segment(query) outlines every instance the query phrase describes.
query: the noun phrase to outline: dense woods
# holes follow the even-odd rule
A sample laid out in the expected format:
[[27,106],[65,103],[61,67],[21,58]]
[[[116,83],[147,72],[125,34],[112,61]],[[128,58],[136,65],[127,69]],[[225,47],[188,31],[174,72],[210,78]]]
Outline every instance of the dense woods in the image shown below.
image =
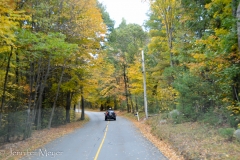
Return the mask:
[[93,80],[92,70],[95,62],[92,55],[101,52],[101,46],[102,36],[106,31],[106,26],[103,21],[101,12],[95,0],[88,0],[78,1],[72,0],[68,1],[60,0],[55,0],[51,1],[45,0],[30,0],[26,1],[18,0],[0,0],[0,7],[1,22],[0,35],[0,57],[1,55],[0,75],[1,91],[0,134],[1,142],[27,138],[31,136],[32,130],[38,129],[48,128],[70,122],[73,115],[70,112],[74,105],[79,104],[80,99],[85,100],[91,99],[90,93]]
[[213,1],[209,0],[190,0],[178,1],[173,0],[169,1],[156,0],[151,2],[150,20],[146,23],[149,29],[150,42],[148,46],[149,59],[155,58],[154,63],[149,63],[149,80],[155,80],[154,88],[149,87],[149,95],[154,96],[158,103],[155,106],[157,110],[162,111],[176,109],[182,113],[177,118],[177,122],[192,121],[205,121],[214,125],[222,125],[227,123],[236,128],[240,121],[239,113],[240,109],[239,102],[240,78],[238,37],[237,28],[238,21],[237,12],[239,1],[235,0],[217,0]]
[[[150,7],[148,15],[149,19],[144,23],[144,28],[137,24],[127,24],[123,18],[121,25],[114,27],[114,22],[103,5],[94,0],[0,0],[0,93],[0,143],[29,138],[33,130],[55,127],[72,121],[76,107],[81,107],[83,112],[85,107],[103,110],[109,107],[119,110],[125,110],[129,112],[144,111],[143,104],[143,85],[141,63],[141,50],[144,50],[147,82],[148,109],[149,113],[167,113],[173,110],[178,110],[175,123],[180,123],[188,121],[201,121],[216,125],[228,125],[237,129],[240,123],[240,57],[239,53],[240,41],[240,27],[239,23],[240,13],[239,0],[153,0],[148,1]],[[84,112],[80,118],[84,120]]]

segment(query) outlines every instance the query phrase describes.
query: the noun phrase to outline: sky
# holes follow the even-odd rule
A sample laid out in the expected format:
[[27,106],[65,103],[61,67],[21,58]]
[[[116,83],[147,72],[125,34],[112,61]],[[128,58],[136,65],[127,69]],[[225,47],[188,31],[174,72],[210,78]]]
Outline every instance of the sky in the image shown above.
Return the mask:
[[148,19],[148,18],[146,15],[147,11],[149,10],[149,6],[147,2],[143,2],[140,0],[97,0],[101,3],[106,6],[106,9],[109,14],[111,19],[115,21],[115,28],[118,27],[122,20],[123,17],[126,20],[127,24],[131,23],[135,23],[141,25],[143,25],[144,21]]

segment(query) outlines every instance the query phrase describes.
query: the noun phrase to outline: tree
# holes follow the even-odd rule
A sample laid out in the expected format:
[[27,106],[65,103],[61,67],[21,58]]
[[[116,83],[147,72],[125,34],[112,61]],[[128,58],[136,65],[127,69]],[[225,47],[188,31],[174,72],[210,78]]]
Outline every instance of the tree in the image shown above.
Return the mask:
[[168,43],[168,47],[170,54],[170,65],[173,66],[173,55],[172,50],[173,46],[173,42],[174,36],[173,38],[174,28],[176,27],[174,23],[176,23],[177,19],[174,17],[177,16],[177,9],[179,6],[179,1],[173,0],[168,1],[162,0],[157,0],[155,1],[151,1],[151,8],[156,15],[161,18],[162,23],[164,26],[166,37]]
[[25,20],[28,18],[22,14],[24,13],[24,12],[20,10],[16,10],[16,5],[15,5],[9,1],[0,1],[0,13],[1,19],[0,26],[0,51],[1,57],[4,61],[1,62],[1,68],[5,67],[7,67],[0,71],[5,72],[3,77],[5,78],[0,80],[2,88],[0,93],[1,95],[0,116],[0,129],[2,125],[2,116],[4,111],[3,107],[7,104],[5,104],[8,97],[7,94],[9,94],[7,90],[8,84],[8,78],[11,71],[10,72],[10,67],[12,59],[14,53],[16,36],[14,34],[20,24],[19,21]]
[[[227,119],[234,126],[239,123],[237,119],[239,111],[238,99],[239,87],[239,64],[237,59],[239,59],[238,52],[239,48],[237,44],[237,37],[236,26],[237,0],[209,1],[194,0],[194,1],[185,0],[180,2],[174,1],[152,1],[150,19],[147,23],[149,30],[151,40],[148,46],[149,52],[149,63],[146,64],[149,67],[150,77],[154,84],[151,90],[153,94],[158,95],[152,99],[158,99],[162,107],[164,104],[162,100],[169,102],[173,101],[171,109],[177,108],[185,115],[187,120],[195,121],[203,118],[205,113],[209,113],[214,117],[218,116]],[[168,67],[168,58],[167,54],[170,48],[172,53],[174,62],[173,67]],[[172,47],[165,47],[170,39],[172,43]],[[170,94],[166,94],[165,90],[173,92]],[[230,114],[227,108],[232,112],[233,116],[229,116]],[[175,6],[175,11],[172,10],[172,6]],[[231,119],[235,119],[234,125]],[[173,32],[169,32],[172,27]],[[193,85],[197,82],[198,85]],[[166,105],[171,107],[171,104]],[[174,97],[172,100],[170,97]]]
[[106,6],[105,6],[102,4],[98,2],[98,6],[101,11],[102,15],[102,18],[107,27],[108,32],[111,33],[114,29],[114,24],[115,24],[114,20],[111,19],[109,14],[106,10]]
[[119,76],[118,78],[119,80],[123,80],[124,93],[122,93],[125,97],[126,101],[127,109],[128,112],[132,111],[130,105],[132,101],[131,97],[131,93],[129,91],[129,87],[130,77],[128,76],[128,72],[129,64],[133,64],[135,59],[135,55],[139,54],[140,50],[138,49],[142,48],[146,41],[146,34],[140,26],[136,24],[126,24],[126,21],[123,19],[122,23],[120,24],[118,28],[113,31],[110,35],[109,40],[109,45],[111,48],[109,49],[109,53],[111,58],[115,64],[115,72],[117,72]]
[[240,17],[240,5],[239,3],[237,10],[237,20],[238,20],[237,24],[238,38],[238,48],[240,48],[240,21],[239,23]]
[[69,1],[58,0],[48,1],[36,1],[31,0],[27,1],[0,1],[0,13],[2,18],[0,30],[0,54],[1,58],[0,73],[2,75],[0,81],[2,87],[1,92],[1,109],[0,116],[4,123],[1,127],[0,136],[4,136],[4,139],[10,140],[11,136],[15,137],[16,134],[22,135],[26,138],[30,137],[32,129],[39,129],[59,125],[70,121],[70,108],[73,101],[75,102],[85,95],[81,90],[81,86],[88,86],[88,78],[91,80],[89,68],[92,64],[88,63],[93,60],[89,53],[96,55],[101,49],[100,43],[103,39],[101,35],[105,33],[106,27],[103,22],[101,13],[94,0],[88,1],[77,1],[73,0]]

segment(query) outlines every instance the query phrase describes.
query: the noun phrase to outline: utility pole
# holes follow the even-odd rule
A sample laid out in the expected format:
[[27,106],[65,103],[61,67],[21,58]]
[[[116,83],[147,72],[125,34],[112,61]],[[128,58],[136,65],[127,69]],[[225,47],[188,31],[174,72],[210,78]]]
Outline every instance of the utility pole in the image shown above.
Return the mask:
[[145,111],[146,119],[148,119],[148,113],[147,104],[147,100],[146,85],[146,77],[145,66],[144,53],[142,49],[142,67],[143,79],[144,93],[144,105]]

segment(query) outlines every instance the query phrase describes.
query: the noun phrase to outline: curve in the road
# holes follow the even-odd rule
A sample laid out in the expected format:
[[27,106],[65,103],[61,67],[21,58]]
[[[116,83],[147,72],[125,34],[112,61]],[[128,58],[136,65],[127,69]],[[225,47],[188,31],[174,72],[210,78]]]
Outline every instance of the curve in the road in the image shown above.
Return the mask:
[[[91,120],[85,126],[79,129],[72,133],[55,140],[43,147],[33,152],[34,154],[26,156],[22,160],[30,159],[35,160],[39,159],[44,160],[54,159],[63,160],[125,160],[166,160],[167,158],[150,142],[144,137],[130,121],[122,117],[118,117],[117,121],[105,121],[103,112],[86,112]],[[40,154],[41,151],[44,154]]]

